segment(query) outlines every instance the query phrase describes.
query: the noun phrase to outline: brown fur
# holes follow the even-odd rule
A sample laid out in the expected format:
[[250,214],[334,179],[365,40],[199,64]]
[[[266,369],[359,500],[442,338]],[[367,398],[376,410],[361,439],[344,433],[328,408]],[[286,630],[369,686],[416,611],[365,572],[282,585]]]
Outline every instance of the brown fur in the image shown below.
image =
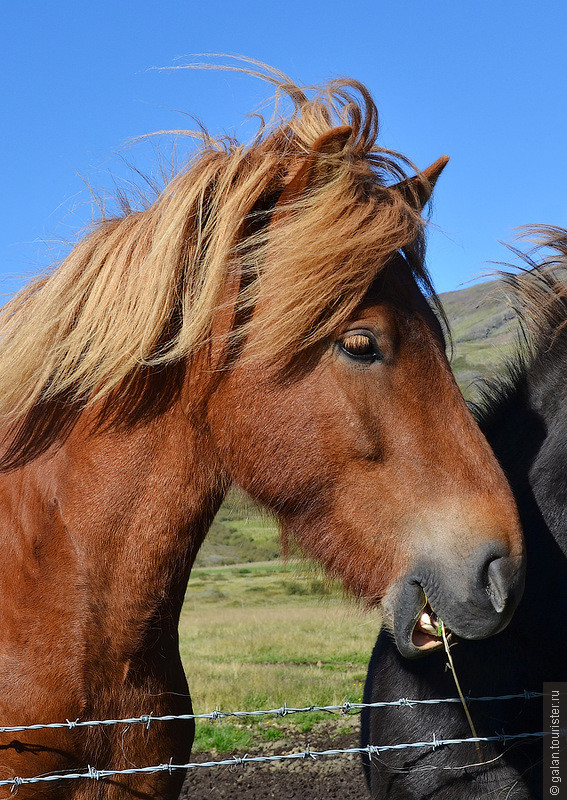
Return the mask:
[[[191,704],[178,652],[177,625],[191,564],[231,481],[235,481],[280,516],[283,527],[359,596],[374,604],[401,580],[424,548],[450,572],[464,576],[475,548],[495,538],[520,562],[522,545],[513,501],[501,471],[467,411],[444,354],[441,329],[417,285],[429,286],[423,263],[418,179],[398,192],[385,176],[406,180],[393,156],[376,147],[377,113],[366,89],[352,81],[333,82],[309,102],[300,87],[280,84],[297,101],[294,115],[262,134],[252,146],[203,150],[148,211],[102,223],[52,275],[32,283],[4,310],[0,354],[0,407],[11,427],[0,487],[1,558],[5,566],[0,578],[0,719],[4,725],[60,720],[190,712]],[[91,765],[99,769],[184,761],[189,757],[193,724],[175,724],[26,733],[0,737],[0,779]],[[19,788],[19,798],[176,798],[183,776],[163,774]],[[381,357],[369,364],[355,362],[340,348],[346,333],[365,330],[379,342]],[[274,209],[275,199],[308,162],[302,176]]]

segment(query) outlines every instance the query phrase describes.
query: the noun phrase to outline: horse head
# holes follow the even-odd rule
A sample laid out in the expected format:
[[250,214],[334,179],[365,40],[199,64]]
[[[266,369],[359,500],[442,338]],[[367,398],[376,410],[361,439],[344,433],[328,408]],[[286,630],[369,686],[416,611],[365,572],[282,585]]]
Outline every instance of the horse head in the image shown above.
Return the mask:
[[[435,616],[461,637],[487,637],[507,625],[524,587],[522,537],[513,498],[500,467],[466,407],[447,360],[443,330],[430,301],[419,242],[420,226],[416,221],[448,159],[443,157],[421,174],[388,187],[375,185],[369,166],[359,156],[351,127],[342,125],[319,137],[270,210],[264,245],[265,261],[261,281],[233,362],[218,383],[207,407],[207,424],[229,477],[278,515],[284,532],[370,606],[382,601],[384,619],[404,656],[418,656],[442,643]],[[344,174],[348,169],[356,177],[345,188]],[[356,297],[355,283],[367,286]]]

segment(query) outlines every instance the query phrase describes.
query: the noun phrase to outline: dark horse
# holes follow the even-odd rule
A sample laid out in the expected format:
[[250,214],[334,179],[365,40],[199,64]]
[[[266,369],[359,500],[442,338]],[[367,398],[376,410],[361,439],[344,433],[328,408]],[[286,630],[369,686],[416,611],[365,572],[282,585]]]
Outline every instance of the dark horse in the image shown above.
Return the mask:
[[[555,251],[531,272],[505,278],[515,295],[526,335],[523,352],[511,367],[507,379],[486,387],[484,401],[476,410],[479,423],[512,485],[524,529],[528,564],[524,597],[510,625],[497,636],[478,643],[460,641],[451,651],[463,692],[471,697],[508,695],[530,690],[541,691],[543,681],[567,680],[567,403],[567,288],[549,268],[567,265],[567,230],[545,227],[534,231],[539,242]],[[460,798],[500,798],[514,800],[542,797],[542,741],[535,739],[481,746],[482,766],[474,746],[461,744],[436,750],[422,749],[385,753],[365,766],[373,798],[456,800]],[[445,670],[446,656],[442,650],[421,661],[403,660],[386,632],[380,634],[370,664],[365,691],[365,702],[406,698],[457,697],[451,673]],[[439,740],[473,736],[460,704],[365,710],[363,718],[363,745],[431,740],[433,732]],[[542,731],[542,700],[523,700],[470,703],[470,713],[479,737]]]
[[[102,221],[53,272],[34,281],[9,303],[0,317],[0,406],[5,434],[0,491],[0,723],[7,724],[190,713],[191,704],[178,650],[178,620],[192,563],[230,483],[235,482],[279,516],[284,531],[369,605],[383,601],[402,651],[415,653],[412,632],[424,590],[453,631],[474,639],[494,633],[508,622],[522,592],[523,544],[516,508],[505,477],[458,391],[445,356],[442,331],[424,296],[432,291],[424,265],[422,208],[447,159],[408,179],[402,157],[377,147],[377,110],[365,87],[345,79],[308,93],[274,71],[264,76],[293,101],[293,112],[262,127],[252,145],[206,139],[187,166],[146,209]],[[0,736],[0,780],[90,766],[99,770],[188,761],[193,735],[192,721],[142,726],[31,731]],[[19,796],[67,798],[176,798],[184,775],[176,770],[150,774],[120,775],[101,783],[91,780],[19,786]]]

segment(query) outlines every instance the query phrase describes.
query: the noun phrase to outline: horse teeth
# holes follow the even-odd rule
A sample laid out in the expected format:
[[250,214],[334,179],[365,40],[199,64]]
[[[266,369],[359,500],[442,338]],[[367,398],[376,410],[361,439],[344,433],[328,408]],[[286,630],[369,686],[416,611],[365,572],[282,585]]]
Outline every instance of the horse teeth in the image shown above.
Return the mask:
[[418,626],[424,631],[433,635],[437,635],[437,627],[433,623],[430,616],[427,612],[423,612],[419,620]]

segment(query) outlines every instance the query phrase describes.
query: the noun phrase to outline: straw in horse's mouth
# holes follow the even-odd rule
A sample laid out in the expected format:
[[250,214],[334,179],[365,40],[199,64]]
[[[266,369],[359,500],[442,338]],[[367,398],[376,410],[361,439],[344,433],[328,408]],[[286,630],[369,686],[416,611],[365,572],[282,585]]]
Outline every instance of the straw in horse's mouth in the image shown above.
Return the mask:
[[[443,631],[442,622],[434,612],[428,601],[416,623],[412,635],[412,642],[415,647],[421,650],[428,650],[439,646],[443,644]],[[449,631],[445,629],[447,634],[451,635]]]

